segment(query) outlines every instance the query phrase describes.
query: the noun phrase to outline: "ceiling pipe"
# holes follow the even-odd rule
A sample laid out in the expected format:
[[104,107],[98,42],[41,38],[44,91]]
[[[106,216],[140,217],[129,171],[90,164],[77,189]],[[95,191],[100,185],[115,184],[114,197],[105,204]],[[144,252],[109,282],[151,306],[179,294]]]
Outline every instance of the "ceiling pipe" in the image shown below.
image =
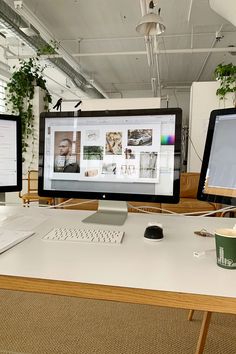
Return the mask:
[[[125,40],[133,40],[142,39],[143,41],[143,36],[132,36],[124,37],[120,36],[122,37],[112,37],[98,38],[100,37],[90,38],[64,39],[60,39],[60,42],[74,41],[76,42],[81,41],[85,42],[92,41],[106,41]],[[160,38],[176,38],[180,37],[199,36],[204,36],[215,35],[215,32],[211,32],[213,31],[209,32],[192,33],[172,34],[162,34],[157,36]],[[224,31],[224,34],[228,34],[235,33],[235,31]]]
[[[144,36],[144,38],[146,50],[147,59],[149,67],[149,69],[151,64],[151,60],[150,55],[151,57],[150,48],[150,43],[149,38],[148,36]],[[146,0],[140,0],[141,15],[144,16],[147,12],[147,7]]]
[[[4,23],[5,25],[28,45],[36,51],[48,44],[39,34],[32,37],[27,36],[25,33],[20,30],[20,28],[29,26],[29,24],[20,17],[11,7],[7,5],[5,1],[0,0],[0,23]],[[62,57],[58,58],[48,58],[52,63],[68,77],[69,77],[76,87],[85,93],[88,97],[101,98],[107,97],[107,95],[94,84],[92,85],[88,80],[83,73],[79,72],[79,70],[75,69]],[[32,24],[31,28],[37,33],[40,33]]]
[[194,46],[194,28],[192,25],[191,32],[191,38],[190,47],[193,48]]
[[[154,53],[155,54],[189,54],[206,53],[211,52],[209,53],[232,52],[236,52],[236,47],[224,47],[222,48],[201,48],[171,49],[167,49],[161,50],[157,49]],[[122,55],[126,56],[131,55],[147,55],[147,51],[132,51],[122,52],[119,51],[115,52],[109,52],[87,53],[77,53],[71,54],[72,56],[77,57],[103,56],[111,56]],[[22,59],[31,58],[34,56],[30,55],[9,55],[5,58],[8,59]],[[59,58],[62,57],[58,54],[55,55],[53,54],[51,55],[40,55],[41,59]]]
[[[62,57],[62,59],[53,59],[54,64],[58,65],[58,61],[64,61],[72,70],[74,74],[70,77],[74,84],[81,89],[90,96],[97,98],[108,98],[107,94],[93,81],[91,82],[90,78],[84,73],[79,65],[69,53],[59,44],[57,50]],[[15,8],[23,17],[27,19],[28,22],[34,26],[40,33],[41,38],[47,42],[45,43],[49,43],[52,41],[59,43],[52,33],[46,27],[24,3],[24,1],[20,0],[15,0],[14,3]],[[62,64],[64,73],[68,73],[68,67]]]
[[158,54],[187,54],[204,53],[209,52],[213,53],[226,52],[236,52],[236,47],[226,47],[222,48],[204,48],[182,49],[158,50]]
[[187,20],[189,24],[190,21],[192,11],[193,1],[194,0],[191,0],[190,3],[188,14]]
[[[156,73],[157,79],[158,91],[159,89],[158,94],[160,98],[161,96],[161,84],[160,73],[159,56],[158,54],[155,54]],[[153,39],[154,41],[154,53],[157,53],[158,48],[158,44],[157,37],[156,35]]]

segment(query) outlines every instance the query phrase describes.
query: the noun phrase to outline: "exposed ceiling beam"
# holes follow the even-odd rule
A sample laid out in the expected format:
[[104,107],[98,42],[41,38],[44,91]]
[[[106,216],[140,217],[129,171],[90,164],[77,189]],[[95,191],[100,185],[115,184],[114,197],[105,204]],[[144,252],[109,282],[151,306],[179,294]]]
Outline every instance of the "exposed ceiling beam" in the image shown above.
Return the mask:
[[[212,52],[210,53],[225,52],[236,52],[236,47],[225,47],[223,48],[200,48],[172,49],[158,50],[154,51],[154,54],[190,54],[205,53]],[[135,55],[147,55],[147,51],[118,51],[116,52],[108,52],[86,53],[77,53],[71,54],[72,56],[77,57],[104,56]],[[30,58],[33,56],[31,55],[8,55],[7,54],[6,59],[19,59]],[[54,54],[50,55],[43,55],[42,54],[41,59],[55,58],[62,57],[58,54],[54,55]]]
[[[127,37],[106,37],[98,38],[100,37],[88,38],[77,38],[63,39],[63,38],[59,40],[61,44],[61,42],[71,42],[69,41],[79,42],[84,41],[82,42],[97,41],[110,41],[121,40],[119,41],[126,40],[139,40],[137,39],[143,40],[143,36],[129,36]],[[171,34],[164,34],[158,35],[158,38],[176,38],[181,37],[200,36],[215,36],[215,32],[212,31],[208,32],[197,32],[191,33]],[[236,34],[236,30],[234,31],[222,31],[223,34]]]
[[[226,47],[222,48],[196,48],[176,49],[170,49],[158,50],[154,51],[154,54],[181,54],[188,53],[192,54],[196,53],[217,52],[236,52],[236,47]],[[145,55],[146,51],[129,51],[124,52],[107,52],[99,53],[101,52],[93,53],[77,53],[71,54],[76,57],[95,56],[102,56],[106,55],[110,56],[115,55]]]
[[16,1],[14,1],[14,4],[16,12],[32,25],[40,32],[40,35],[47,43],[56,42],[57,46],[58,46],[57,50],[61,57],[62,57],[76,70],[82,69],[79,66],[70,55],[60,44],[55,37],[47,28],[37,17],[25,4],[24,1],[19,0]]
[[[37,17],[25,4],[24,0],[15,0],[14,3],[15,12],[37,30],[40,35],[40,39],[49,44],[53,46],[51,43],[56,43],[57,48],[55,50],[60,56],[59,62],[54,56],[55,65],[61,66],[68,77],[68,73],[71,72],[71,77],[75,83],[82,91],[86,91],[86,86],[90,79],[83,71],[78,63],[61,45],[57,39],[48,29]],[[106,93],[93,81],[93,85],[90,85],[91,88],[86,92],[88,96],[92,93],[101,98],[108,98]],[[0,0],[1,4],[3,0]],[[72,73],[73,70],[74,76]],[[29,42],[29,38],[27,42]]]

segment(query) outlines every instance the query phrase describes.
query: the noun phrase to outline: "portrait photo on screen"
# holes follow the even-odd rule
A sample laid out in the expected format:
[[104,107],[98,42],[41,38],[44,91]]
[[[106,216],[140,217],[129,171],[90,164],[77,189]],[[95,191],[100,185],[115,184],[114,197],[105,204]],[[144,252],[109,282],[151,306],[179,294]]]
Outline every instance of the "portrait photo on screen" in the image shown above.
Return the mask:
[[54,172],[65,173],[79,173],[80,171],[80,131],[75,132],[71,131],[56,131],[54,141]]

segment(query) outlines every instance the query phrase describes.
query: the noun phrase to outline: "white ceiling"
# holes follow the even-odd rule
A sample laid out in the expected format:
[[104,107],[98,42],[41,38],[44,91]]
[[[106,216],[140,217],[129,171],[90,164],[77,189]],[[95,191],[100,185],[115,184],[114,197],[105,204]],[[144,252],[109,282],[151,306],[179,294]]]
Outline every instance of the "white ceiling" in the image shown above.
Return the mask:
[[[189,87],[193,81],[208,81],[213,80],[213,72],[216,65],[222,62],[236,64],[236,57],[226,51],[220,52],[210,52],[211,48],[226,48],[230,45],[236,45],[236,27],[218,15],[211,9],[207,0],[157,0],[157,7],[161,7],[161,14],[166,26],[166,30],[162,35],[157,37],[157,48],[162,52],[157,57],[158,70],[151,74],[148,63],[144,38],[137,33],[135,28],[141,17],[141,0],[23,0],[26,5],[47,28],[64,49],[70,53],[91,82],[96,84],[108,97],[140,97],[139,92],[147,92],[146,96],[153,96],[151,77],[156,76],[157,82],[159,81],[162,89],[177,87]],[[67,90],[66,81],[59,74],[48,71],[47,75],[52,76],[53,80],[47,81],[58,94]],[[75,95],[73,87],[67,91],[68,97],[73,99]],[[181,53],[181,51],[189,49],[195,49],[198,53]],[[221,40],[216,40],[216,34],[220,31]],[[7,4],[13,6],[14,0],[7,0]],[[175,49],[177,53],[168,53]],[[55,82],[61,82],[60,87]],[[200,52],[203,48],[206,52]]]

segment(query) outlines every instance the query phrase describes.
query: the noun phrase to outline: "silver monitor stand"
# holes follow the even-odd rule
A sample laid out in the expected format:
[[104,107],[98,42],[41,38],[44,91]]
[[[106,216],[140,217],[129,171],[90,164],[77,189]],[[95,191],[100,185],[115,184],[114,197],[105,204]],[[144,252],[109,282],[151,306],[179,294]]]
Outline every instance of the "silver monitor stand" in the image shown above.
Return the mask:
[[123,225],[127,217],[128,213],[128,211],[127,202],[121,201],[117,201],[99,200],[97,212],[88,217],[83,220],[83,222],[88,223],[93,223],[111,225]]

